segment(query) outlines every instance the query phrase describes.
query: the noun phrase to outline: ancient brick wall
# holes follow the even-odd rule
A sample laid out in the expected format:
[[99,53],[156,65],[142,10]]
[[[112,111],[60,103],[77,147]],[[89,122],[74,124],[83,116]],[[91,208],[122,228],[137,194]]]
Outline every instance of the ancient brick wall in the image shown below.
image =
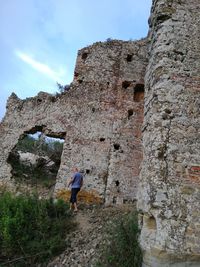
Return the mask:
[[140,212],[142,229],[141,236],[141,243],[144,250],[144,266],[156,267],[161,266],[200,266],[200,213],[199,209],[200,203],[200,125],[199,121],[200,109],[200,22],[199,18],[200,10],[200,0],[170,0],[155,0],[153,4],[150,21],[149,48],[149,64],[147,68],[145,83],[145,112],[143,141],[144,149],[144,161],[142,165],[140,188],[138,196],[138,208]]
[[86,201],[92,201],[112,203],[120,203],[135,200],[138,182],[139,169],[142,158],[141,133],[141,127],[143,120],[143,99],[144,75],[147,63],[146,56],[146,40],[135,42],[112,41],[103,43],[100,42],[79,51],[74,76],[74,80],[70,87],[69,91],[57,96],[44,93],[40,93],[35,97],[22,100],[13,94],[8,98],[7,111],[0,128],[0,175],[1,183],[7,183],[15,187],[11,178],[11,166],[6,162],[10,152],[25,132],[33,133],[39,130],[50,136],[65,138],[60,168],[58,172],[55,193],[64,197],[69,195],[66,189],[66,178],[71,177],[71,168],[75,165],[86,172],[84,186],[81,197]]

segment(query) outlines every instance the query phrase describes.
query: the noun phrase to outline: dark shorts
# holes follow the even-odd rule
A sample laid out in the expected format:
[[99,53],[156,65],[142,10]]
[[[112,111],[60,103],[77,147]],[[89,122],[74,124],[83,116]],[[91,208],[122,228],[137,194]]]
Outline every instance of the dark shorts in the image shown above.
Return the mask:
[[72,204],[76,202],[77,202],[77,195],[80,190],[80,188],[72,188],[71,191],[71,196],[70,201]]

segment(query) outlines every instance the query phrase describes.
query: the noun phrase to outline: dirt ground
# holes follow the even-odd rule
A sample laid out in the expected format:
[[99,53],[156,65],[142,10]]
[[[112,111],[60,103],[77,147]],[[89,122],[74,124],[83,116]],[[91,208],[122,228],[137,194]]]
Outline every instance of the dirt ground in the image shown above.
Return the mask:
[[108,225],[112,225],[112,221],[119,218],[124,215],[131,212],[131,211],[135,210],[135,206],[132,203],[131,205],[127,205],[111,207],[95,206],[85,206],[83,205],[79,207],[79,211],[77,213],[73,212],[74,219],[77,224],[76,230],[69,234],[69,238],[71,243],[69,247],[60,255],[54,259],[51,263],[48,264],[48,267],[59,267],[63,266],[76,267],[95,267],[95,263],[99,260],[103,246],[108,242],[107,233]]

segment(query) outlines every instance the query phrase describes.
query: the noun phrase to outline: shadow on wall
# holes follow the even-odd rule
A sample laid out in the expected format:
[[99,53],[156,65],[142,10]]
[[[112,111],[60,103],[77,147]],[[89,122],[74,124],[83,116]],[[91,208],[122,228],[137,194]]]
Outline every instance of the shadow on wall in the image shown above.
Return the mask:
[[134,88],[134,100],[135,102],[139,102],[144,100],[144,84],[136,84],[136,86]]

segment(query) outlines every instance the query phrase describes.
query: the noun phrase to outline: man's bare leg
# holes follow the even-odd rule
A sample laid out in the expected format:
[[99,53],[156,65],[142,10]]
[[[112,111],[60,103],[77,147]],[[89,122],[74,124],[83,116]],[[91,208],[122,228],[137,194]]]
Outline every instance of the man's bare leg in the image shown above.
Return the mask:
[[75,201],[74,206],[74,211],[78,211],[77,207],[77,203]]

